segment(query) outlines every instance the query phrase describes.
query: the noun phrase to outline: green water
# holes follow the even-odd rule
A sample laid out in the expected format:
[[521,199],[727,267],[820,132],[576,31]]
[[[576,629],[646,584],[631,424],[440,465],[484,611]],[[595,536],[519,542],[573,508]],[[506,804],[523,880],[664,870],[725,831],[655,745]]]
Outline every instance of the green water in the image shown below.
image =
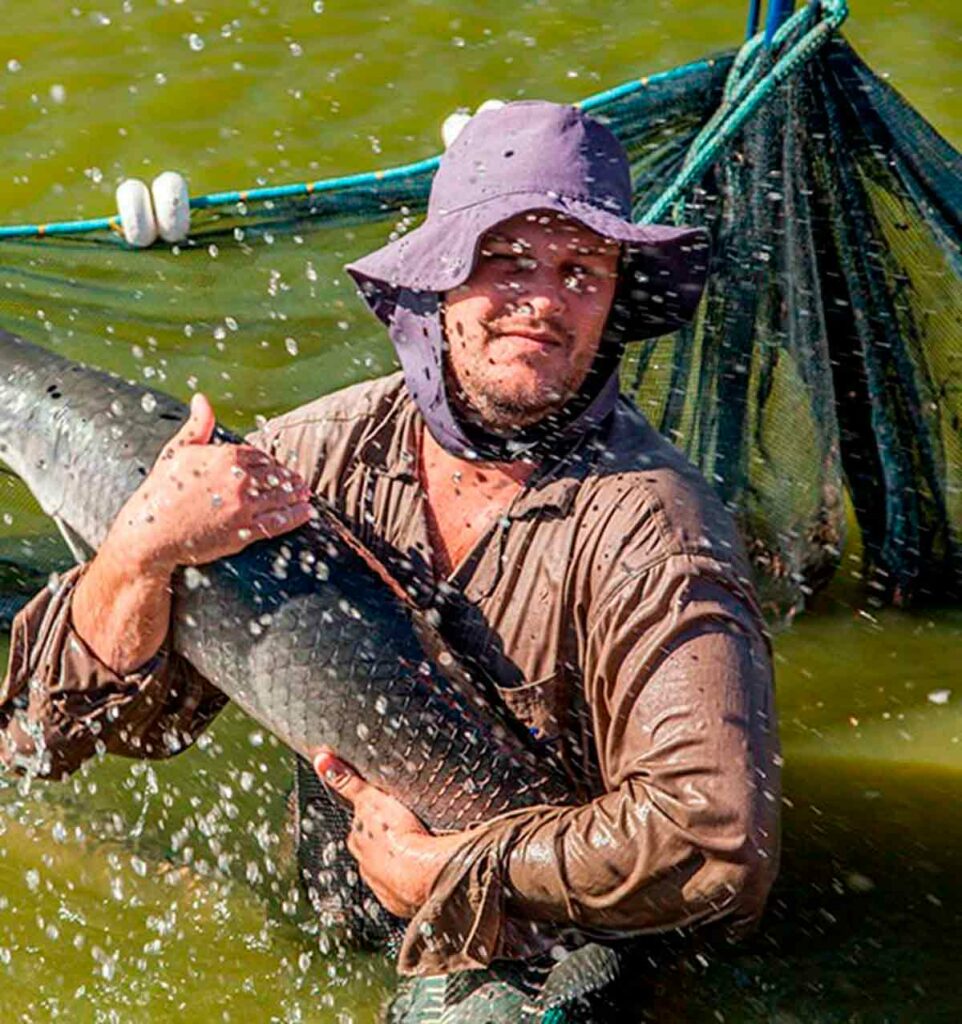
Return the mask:
[[[437,150],[439,123],[450,110],[495,95],[571,99],[736,43],[745,23],[742,3],[417,3],[128,0],[70,4],[0,0],[1,222],[108,214],[117,179],[178,167],[196,192],[304,179],[414,160]],[[858,592],[851,558],[829,596],[777,640],[779,698],[786,762],[785,844],[782,873],[762,933],[740,950],[653,972],[639,998],[639,1018],[682,1021],[949,1021],[962,1015],[955,970],[962,959],[962,686],[959,682],[962,613],[877,611]],[[202,745],[170,763],[148,766],[115,759],[93,764],[65,785],[8,786],[0,795],[0,1013],[16,1021],[371,1021],[391,988],[391,967],[375,958],[341,956],[316,929],[293,887],[283,823],[289,771],[284,753],[239,713],[227,712]],[[224,420],[236,425],[392,367],[389,349],[338,270],[343,261],[378,244],[390,223],[272,238],[268,234],[184,252],[128,253],[102,246],[0,245],[0,319],[94,362],[184,395],[197,386],[209,392]],[[847,35],[955,144],[962,142],[958,72],[962,11],[955,3],[855,3]],[[20,509],[7,533],[28,533],[38,520]]]

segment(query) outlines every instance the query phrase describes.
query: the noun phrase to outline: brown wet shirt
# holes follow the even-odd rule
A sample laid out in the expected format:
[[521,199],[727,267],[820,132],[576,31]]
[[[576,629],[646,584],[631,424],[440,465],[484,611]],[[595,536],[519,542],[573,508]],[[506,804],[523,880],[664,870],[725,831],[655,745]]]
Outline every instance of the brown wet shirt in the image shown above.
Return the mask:
[[[650,933],[724,918],[737,932],[757,921],[777,869],[779,773],[770,653],[733,522],[702,477],[624,399],[602,429],[535,474],[447,580],[435,580],[423,492],[417,473],[421,420],[398,374],[339,391],[280,417],[250,439],[304,475],[317,493],[408,589],[414,601],[438,608],[442,633],[459,656],[482,665],[510,709],[567,765],[579,801],[570,807],[524,809],[472,830],[470,840],[444,871],[405,935],[399,966],[403,972],[434,973],[485,964],[498,957],[526,955],[543,948],[546,935],[571,926],[590,936]],[[177,655],[161,656],[138,673],[119,677],[96,659],[71,628],[70,597],[81,567],[36,597],[14,622],[9,673],[0,692],[0,758],[12,767],[40,756],[46,775],[68,774],[98,748],[137,757],[166,757],[194,739],[226,701]]]

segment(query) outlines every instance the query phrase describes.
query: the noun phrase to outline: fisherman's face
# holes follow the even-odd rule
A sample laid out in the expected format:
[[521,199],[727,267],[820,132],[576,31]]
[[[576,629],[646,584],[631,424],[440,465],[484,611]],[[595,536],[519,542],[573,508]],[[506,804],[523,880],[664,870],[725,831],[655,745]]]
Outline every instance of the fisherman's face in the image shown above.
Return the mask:
[[450,394],[462,412],[492,431],[505,432],[533,424],[559,408],[581,388],[596,355],[615,292],[620,245],[561,215],[536,211],[515,216],[482,236],[476,268],[465,284],[445,294],[443,315],[447,347],[446,370]]

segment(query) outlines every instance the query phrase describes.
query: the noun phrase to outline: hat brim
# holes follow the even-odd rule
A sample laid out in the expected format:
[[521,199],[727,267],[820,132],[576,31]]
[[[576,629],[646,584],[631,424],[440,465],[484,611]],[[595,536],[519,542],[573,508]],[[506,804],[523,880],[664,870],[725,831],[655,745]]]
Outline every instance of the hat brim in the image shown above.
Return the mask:
[[628,332],[635,340],[664,334],[693,319],[708,276],[709,234],[702,228],[634,224],[613,213],[581,200],[542,192],[523,191],[496,197],[455,210],[436,212],[416,229],[346,266],[373,312],[384,322],[390,324],[401,291],[443,293],[464,283],[473,271],[482,234],[518,214],[542,209],[568,216],[593,231],[624,246],[623,272],[631,309]]

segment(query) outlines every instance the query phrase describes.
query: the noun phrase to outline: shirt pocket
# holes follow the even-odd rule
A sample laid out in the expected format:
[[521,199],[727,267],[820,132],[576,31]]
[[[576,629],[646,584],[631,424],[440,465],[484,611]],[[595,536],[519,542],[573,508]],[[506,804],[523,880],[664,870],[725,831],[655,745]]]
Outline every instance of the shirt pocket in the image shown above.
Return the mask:
[[513,687],[496,686],[498,694],[515,717],[522,722],[537,741],[549,743],[558,739],[564,730],[567,707],[565,679],[562,672],[556,671],[550,675],[529,683]]

